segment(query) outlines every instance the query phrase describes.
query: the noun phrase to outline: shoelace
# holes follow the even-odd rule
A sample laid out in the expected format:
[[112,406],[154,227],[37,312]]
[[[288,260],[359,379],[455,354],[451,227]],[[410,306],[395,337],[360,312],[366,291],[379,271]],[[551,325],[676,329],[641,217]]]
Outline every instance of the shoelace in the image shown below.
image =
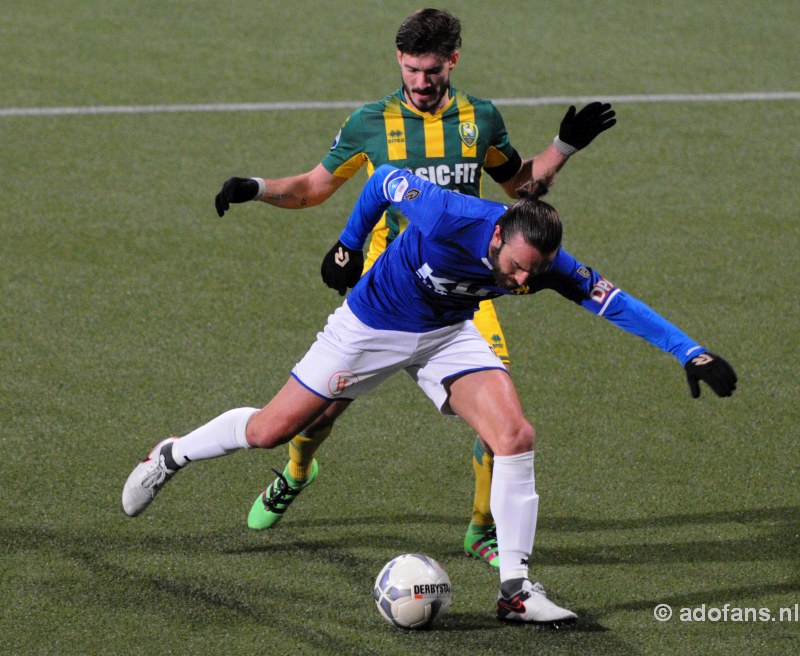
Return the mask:
[[489,542],[494,542],[496,547],[497,539],[496,526],[492,526],[484,533],[484,541]]
[[156,468],[142,479],[142,486],[154,490],[160,488],[172,473],[166,466],[164,455],[160,455],[156,464]]
[[271,470],[276,474],[277,478],[264,492],[262,496],[263,503],[266,509],[271,512],[282,512],[286,508],[278,508],[279,504],[288,505],[298,493],[299,489],[292,488],[283,473],[275,467]]

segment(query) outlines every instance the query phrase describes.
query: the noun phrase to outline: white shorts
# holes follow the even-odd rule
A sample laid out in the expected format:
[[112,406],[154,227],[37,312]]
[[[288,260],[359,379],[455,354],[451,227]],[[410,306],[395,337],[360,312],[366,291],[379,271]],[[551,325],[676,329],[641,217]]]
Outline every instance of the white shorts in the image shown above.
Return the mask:
[[293,367],[292,374],[299,383],[317,395],[329,399],[355,399],[376,387],[395,373],[403,369],[412,377],[443,414],[453,414],[447,403],[448,393],[446,385],[452,378],[471,372],[490,369],[506,370],[501,360],[470,321],[428,332],[418,333],[373,329],[359,320],[345,303],[330,316],[324,329],[304,357]]

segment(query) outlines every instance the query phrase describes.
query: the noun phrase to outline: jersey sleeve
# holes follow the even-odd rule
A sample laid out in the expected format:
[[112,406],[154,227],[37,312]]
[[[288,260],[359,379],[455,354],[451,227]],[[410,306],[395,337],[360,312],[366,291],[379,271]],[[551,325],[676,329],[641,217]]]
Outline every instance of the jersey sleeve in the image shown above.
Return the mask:
[[496,182],[501,184],[507,181],[517,174],[522,163],[522,158],[510,142],[502,115],[492,102],[488,102],[487,107],[492,127],[491,137],[484,164],[484,170]]
[[364,150],[365,139],[362,125],[361,110],[357,110],[347,118],[337,134],[328,153],[322,160],[322,165],[330,174],[349,179],[368,161],[368,157]]
[[383,189],[385,180],[393,173],[398,173],[398,169],[387,165],[383,165],[375,170],[374,174],[369,177],[360,194],[339,239],[346,246],[351,249],[362,249],[368,235],[380,219],[383,213],[391,204]]
[[640,300],[624,292],[593,269],[584,265],[562,249],[548,272],[544,276],[546,285],[596,315],[601,316],[629,333],[639,336],[660,349],[673,355],[684,366],[691,358],[707,350]]
[[402,169],[398,169],[389,165],[382,165],[376,169],[365,185],[340,236],[340,241],[350,249],[362,248],[367,236],[389,206],[393,205],[403,213],[414,226],[427,236],[433,236],[440,224],[449,225],[446,219],[453,217],[479,217],[503,211],[505,206],[495,202],[452,192]]

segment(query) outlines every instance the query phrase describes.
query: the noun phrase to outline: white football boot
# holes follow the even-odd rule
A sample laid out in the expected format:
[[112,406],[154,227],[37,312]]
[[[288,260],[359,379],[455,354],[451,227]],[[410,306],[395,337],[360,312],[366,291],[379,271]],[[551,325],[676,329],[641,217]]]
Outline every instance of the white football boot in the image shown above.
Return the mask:
[[122,506],[125,513],[131,517],[135,517],[144,511],[152,501],[156,495],[178,470],[168,468],[162,448],[178,439],[174,437],[170,437],[157,444],[145,460],[141,461],[133,470],[126,481],[122,493]]
[[548,599],[541,583],[532,583],[528,580],[520,578],[503,582],[497,601],[497,619],[505,621],[514,621],[552,626],[556,628],[576,620],[577,616],[574,612],[560,607]]

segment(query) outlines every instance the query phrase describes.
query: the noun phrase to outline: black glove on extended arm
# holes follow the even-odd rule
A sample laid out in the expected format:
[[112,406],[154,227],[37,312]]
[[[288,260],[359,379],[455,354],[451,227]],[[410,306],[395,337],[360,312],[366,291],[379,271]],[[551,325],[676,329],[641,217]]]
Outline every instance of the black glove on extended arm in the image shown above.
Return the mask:
[[684,365],[685,370],[692,397],[700,398],[700,390],[699,381],[705,381],[719,397],[730,397],[737,386],[737,376],[730,364],[721,357],[710,352],[706,352],[693,358]]
[[364,259],[362,251],[348,248],[340,240],[324,256],[321,267],[321,276],[327,286],[338,291],[340,296],[344,296],[348,288],[355,286],[362,274]]
[[589,145],[594,138],[604,131],[616,124],[615,112],[609,103],[603,103],[596,101],[587,105],[576,113],[576,106],[570,106],[561,122],[558,136],[554,140],[557,149],[564,155],[569,156]]
[[215,206],[219,217],[222,217],[229,208],[231,203],[241,203],[251,201],[262,196],[266,189],[263,179],[257,178],[250,178],[232,177],[225,181],[220,192],[215,196]]

